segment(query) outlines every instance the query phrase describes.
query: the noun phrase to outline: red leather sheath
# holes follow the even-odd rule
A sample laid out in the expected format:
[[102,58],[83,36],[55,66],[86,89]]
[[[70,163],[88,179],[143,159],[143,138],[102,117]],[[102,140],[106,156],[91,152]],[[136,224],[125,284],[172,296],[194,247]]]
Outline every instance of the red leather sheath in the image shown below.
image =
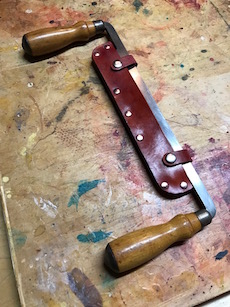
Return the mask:
[[[136,65],[134,58],[130,55],[121,58],[111,41],[94,49],[92,57],[94,65],[100,76],[127,130],[131,137],[133,142],[150,174],[155,180],[160,191],[170,197],[179,197],[189,192],[193,187],[186,174],[181,164],[192,160],[185,150],[174,152],[171,146],[166,138],[145,99],[129,72],[129,69]],[[167,163],[165,157],[167,153],[172,153],[176,155],[177,159],[175,163]],[[114,61],[120,61],[123,67],[114,67]],[[187,188],[185,184],[180,184],[187,182]]]

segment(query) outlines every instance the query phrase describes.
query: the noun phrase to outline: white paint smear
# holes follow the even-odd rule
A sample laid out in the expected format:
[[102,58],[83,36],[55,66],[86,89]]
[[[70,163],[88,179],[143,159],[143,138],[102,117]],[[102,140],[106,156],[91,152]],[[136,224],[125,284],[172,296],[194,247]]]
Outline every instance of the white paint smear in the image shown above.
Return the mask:
[[52,218],[55,218],[58,212],[57,211],[57,206],[52,203],[51,201],[44,199],[41,197],[39,199],[35,197],[33,197],[34,199],[34,203],[41,209],[45,212],[46,212],[46,214]]
[[147,192],[144,192],[143,194],[143,198],[150,203],[153,203],[154,201],[155,196],[154,195]]

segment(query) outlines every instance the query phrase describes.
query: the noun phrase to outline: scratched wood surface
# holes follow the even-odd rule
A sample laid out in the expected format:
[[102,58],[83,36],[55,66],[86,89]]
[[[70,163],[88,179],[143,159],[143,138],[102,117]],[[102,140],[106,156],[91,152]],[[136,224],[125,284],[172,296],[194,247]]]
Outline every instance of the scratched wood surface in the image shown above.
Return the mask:
[[[184,0],[128,1],[60,1],[0,1],[0,72],[1,186],[2,201],[19,295],[22,306],[193,306],[230,290],[230,222],[229,207],[230,203],[229,102],[230,60],[229,23],[229,2],[217,0],[209,1]],[[176,200],[167,200],[158,195],[143,168],[91,64],[92,49],[104,42],[105,37],[39,61],[29,61],[24,55],[21,45],[21,38],[24,33],[43,27],[70,24],[80,20],[93,20],[100,19],[111,22],[119,33],[124,44],[137,61],[139,70],[163,113],[182,145],[190,151],[196,168],[216,204],[217,214],[211,225],[183,244],[173,247],[152,261],[129,274],[119,278],[113,276],[103,267],[103,253],[106,245],[110,240],[133,230],[167,221],[177,214],[197,210],[196,204],[190,196]],[[3,270],[10,269],[9,261],[4,265],[1,258],[0,273],[2,306],[16,306],[17,294],[7,294],[5,289],[9,289],[11,285],[4,285]]]

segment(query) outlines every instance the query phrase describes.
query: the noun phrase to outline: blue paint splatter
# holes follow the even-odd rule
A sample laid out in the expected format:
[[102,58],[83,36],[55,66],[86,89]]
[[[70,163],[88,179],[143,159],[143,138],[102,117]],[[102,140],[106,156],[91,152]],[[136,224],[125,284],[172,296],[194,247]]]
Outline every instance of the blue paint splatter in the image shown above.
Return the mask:
[[82,242],[83,243],[87,243],[91,242],[96,243],[105,239],[111,235],[113,233],[111,232],[104,232],[101,230],[99,231],[97,231],[89,233],[85,235],[86,234],[81,234],[77,236],[78,241]]
[[143,7],[143,3],[139,0],[134,0],[133,3],[133,5],[135,6],[137,13],[142,5]]
[[102,179],[100,180],[95,180],[91,181],[83,180],[79,182],[78,189],[73,194],[70,198],[67,206],[70,207],[73,205],[75,205],[77,209],[78,207],[78,203],[81,196],[91,190],[95,188],[99,183],[104,182],[106,181]]
[[26,243],[27,237],[24,233],[19,230],[15,229],[12,229],[12,235],[15,246],[20,248],[21,247]]
[[224,250],[226,251],[222,251],[218,253],[215,257],[215,260],[220,260],[228,254],[228,250]]
[[184,64],[180,64],[180,67],[183,68],[184,68]]

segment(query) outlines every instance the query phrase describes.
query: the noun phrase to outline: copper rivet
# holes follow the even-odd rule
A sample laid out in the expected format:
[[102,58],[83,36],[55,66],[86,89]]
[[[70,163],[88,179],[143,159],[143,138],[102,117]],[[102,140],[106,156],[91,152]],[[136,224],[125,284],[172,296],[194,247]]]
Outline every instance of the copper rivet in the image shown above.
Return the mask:
[[121,92],[119,88],[116,88],[114,91],[114,93],[117,95],[121,93],[119,92]]
[[116,68],[121,68],[122,66],[122,62],[118,60],[116,60],[115,62],[114,60],[113,66]]
[[176,156],[174,154],[170,153],[168,155],[167,153],[166,160],[168,163],[174,163],[176,160]]
[[129,110],[125,113],[126,117],[131,117],[132,116],[132,112]]
[[139,134],[136,136],[136,138],[138,141],[142,141],[144,139],[143,135]]
[[182,181],[180,185],[182,189],[186,189],[188,185],[185,181]]
[[165,189],[168,188],[169,184],[166,182],[162,182],[161,185],[161,187]]
[[100,56],[100,54],[101,53],[97,52],[95,54],[96,57]]

